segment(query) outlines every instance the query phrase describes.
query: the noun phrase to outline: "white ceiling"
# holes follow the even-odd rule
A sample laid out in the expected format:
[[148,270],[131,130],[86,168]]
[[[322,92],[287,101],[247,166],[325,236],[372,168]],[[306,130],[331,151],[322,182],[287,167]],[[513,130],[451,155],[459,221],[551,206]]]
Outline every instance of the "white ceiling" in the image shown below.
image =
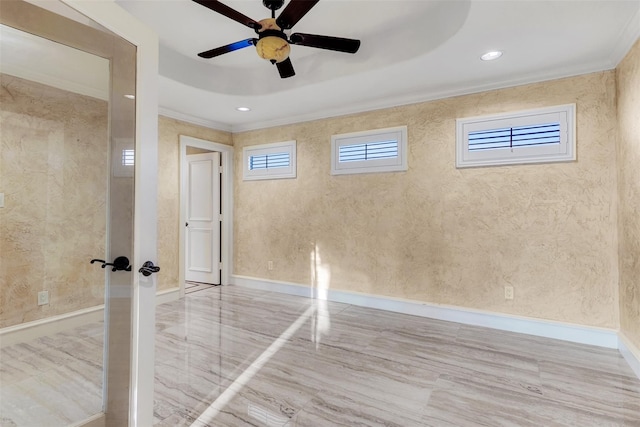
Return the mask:
[[[473,0],[418,1],[398,0],[322,0],[294,27],[293,31],[361,39],[360,52],[353,55],[292,45],[291,59],[297,74],[290,79],[280,79],[274,66],[258,57],[253,46],[208,60],[197,57],[196,53],[254,36],[253,30],[189,0],[138,1],[116,0],[120,5],[156,31],[160,37],[160,102],[163,113],[235,131],[276,125],[419,101],[542,80],[614,68],[640,33],[640,0],[566,1],[517,0],[499,1]],[[256,20],[268,17],[269,13],[260,0],[222,0],[225,4]],[[480,54],[496,49],[504,51],[503,57],[493,62],[480,61]],[[238,106],[251,107],[252,112],[242,113],[234,110]]]
[[[195,56],[199,52],[255,36],[252,30],[189,0],[115,0],[118,4],[157,32],[160,39],[160,109],[163,114],[223,130],[240,131],[351,113],[614,68],[640,35],[640,0],[567,1],[517,0],[496,1],[482,0],[321,0],[291,31],[361,39],[360,51],[353,55],[294,45],[290,57],[297,74],[290,79],[280,79],[275,66],[258,57],[253,46],[208,60]],[[260,0],[222,0],[225,4],[256,20],[268,17],[269,13]],[[7,47],[7,43],[19,43],[16,34],[2,31],[2,65],[10,64],[9,57],[18,58],[19,50]],[[479,56],[488,50],[504,50],[504,57],[492,62],[480,61]],[[240,105],[253,110],[244,114],[234,109]],[[67,72],[72,71],[68,61],[61,60]],[[24,68],[30,67],[22,58],[17,64]],[[92,82],[80,82],[90,87]]]

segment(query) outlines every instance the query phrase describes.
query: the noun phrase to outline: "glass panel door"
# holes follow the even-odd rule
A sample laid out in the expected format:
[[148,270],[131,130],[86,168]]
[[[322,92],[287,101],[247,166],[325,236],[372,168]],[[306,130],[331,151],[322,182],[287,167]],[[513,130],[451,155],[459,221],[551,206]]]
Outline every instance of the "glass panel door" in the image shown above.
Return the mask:
[[132,282],[134,167],[135,100],[130,95],[135,93],[136,48],[61,3],[47,2],[49,11],[21,1],[2,1],[0,35],[0,269],[0,426],[63,426],[77,424],[87,419],[106,420],[107,424],[127,425],[129,414]]

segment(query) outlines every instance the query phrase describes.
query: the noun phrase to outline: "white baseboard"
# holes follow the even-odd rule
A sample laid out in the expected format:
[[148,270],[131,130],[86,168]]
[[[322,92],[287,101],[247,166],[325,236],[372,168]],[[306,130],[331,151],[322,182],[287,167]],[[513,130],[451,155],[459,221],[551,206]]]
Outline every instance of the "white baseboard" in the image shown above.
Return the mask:
[[[601,328],[537,319],[459,307],[427,303],[417,301],[328,289],[327,294],[327,300],[337,302],[447,321],[550,338],[602,347],[618,349],[618,336],[616,330]],[[314,297],[314,289],[308,286],[289,282],[282,282],[237,275],[233,275],[230,282],[238,286],[261,290],[265,290],[293,295],[309,297]]]
[[[104,305],[99,305],[63,314],[0,329],[0,348],[10,345],[35,339],[44,336],[50,335],[81,326],[90,323],[100,321],[104,319]],[[157,293],[156,304],[161,304],[179,299],[179,288],[172,288],[172,289],[161,291]]]
[[619,350],[620,352],[627,362],[638,378],[640,379],[640,349],[633,344],[626,336],[623,332],[619,332]]
[[96,306],[38,320],[28,322],[0,329],[0,347],[6,346],[35,339],[43,336],[50,335],[66,330],[78,327],[88,323],[97,322],[103,319],[104,315],[104,305]]
[[105,427],[106,423],[106,417],[104,413],[100,413],[77,423],[71,425],[68,427]]
[[260,279],[247,276],[233,275],[231,277],[231,284],[237,286],[259,290],[263,290],[286,294],[290,295],[301,296],[310,298],[314,296],[313,288],[303,285],[290,282],[276,281],[265,279]]
[[156,297],[156,306],[162,304],[174,301],[180,299],[180,288],[178,287],[173,288],[157,292]]

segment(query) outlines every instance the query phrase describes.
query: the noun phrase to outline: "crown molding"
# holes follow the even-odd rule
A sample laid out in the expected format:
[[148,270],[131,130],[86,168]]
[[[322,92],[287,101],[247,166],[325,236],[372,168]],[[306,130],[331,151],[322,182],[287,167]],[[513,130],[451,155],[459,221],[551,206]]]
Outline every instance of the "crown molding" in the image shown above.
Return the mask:
[[625,26],[621,28],[616,46],[608,57],[600,61],[583,64],[551,72],[534,72],[518,78],[483,84],[471,84],[461,87],[438,90],[425,90],[393,96],[387,96],[382,99],[375,99],[336,108],[311,113],[239,124],[229,124],[200,118],[162,108],[160,110],[163,115],[214,129],[235,133],[257,130],[343,116],[443,99],[530,84],[572,77],[615,69],[640,37],[640,8],[630,18]]
[[259,121],[231,126],[231,132],[235,133],[268,128],[355,114],[407,105],[414,104],[490,91],[572,77],[598,72],[606,71],[616,68],[607,60],[583,64],[573,67],[551,72],[540,72],[528,74],[519,78],[484,84],[472,84],[465,86],[437,91],[431,90],[424,90],[396,96],[389,96],[382,99],[375,99],[339,108],[335,108],[329,111],[322,111],[314,113],[292,116],[279,119]]
[[224,123],[213,120],[206,119],[179,112],[163,107],[159,107],[159,115],[178,120],[188,123],[216,130],[227,132],[232,132],[232,126]]
[[106,101],[110,100],[108,91],[82,84],[71,80],[54,77],[48,73],[26,68],[16,65],[8,63],[3,63],[0,67],[0,72],[4,74],[9,75],[59,89],[65,91]]
[[622,61],[633,46],[640,37],[640,7],[631,17],[626,25],[621,30],[614,48],[611,52],[609,59],[612,68],[616,68],[621,61]]

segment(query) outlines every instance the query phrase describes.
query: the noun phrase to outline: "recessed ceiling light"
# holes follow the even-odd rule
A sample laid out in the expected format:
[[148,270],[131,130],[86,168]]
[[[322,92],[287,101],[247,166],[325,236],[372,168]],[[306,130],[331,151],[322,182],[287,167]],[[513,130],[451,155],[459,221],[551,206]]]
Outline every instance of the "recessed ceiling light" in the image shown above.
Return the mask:
[[248,107],[236,107],[236,110],[243,112],[247,112],[252,110]]
[[494,60],[499,58],[503,55],[503,51],[491,51],[482,55],[481,58],[484,61],[489,61]]
[[135,99],[135,95],[129,94],[125,94],[124,97],[128,99],[133,99],[131,100]]

